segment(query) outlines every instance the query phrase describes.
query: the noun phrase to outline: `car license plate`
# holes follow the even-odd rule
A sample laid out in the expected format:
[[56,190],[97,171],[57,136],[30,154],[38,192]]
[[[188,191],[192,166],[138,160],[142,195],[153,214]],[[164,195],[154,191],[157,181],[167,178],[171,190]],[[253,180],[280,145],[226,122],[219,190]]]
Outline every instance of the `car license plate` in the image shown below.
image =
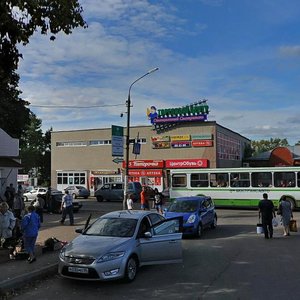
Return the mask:
[[77,273],[88,274],[88,268],[74,267],[68,267],[68,271],[70,272]]

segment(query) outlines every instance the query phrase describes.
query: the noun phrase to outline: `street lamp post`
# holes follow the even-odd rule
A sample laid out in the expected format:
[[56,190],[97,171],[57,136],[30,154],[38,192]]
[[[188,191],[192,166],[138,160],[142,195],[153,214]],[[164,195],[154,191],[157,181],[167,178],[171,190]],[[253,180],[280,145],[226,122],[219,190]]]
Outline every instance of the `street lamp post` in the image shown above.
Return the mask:
[[123,209],[126,209],[127,204],[126,203],[126,199],[128,191],[128,187],[129,167],[129,155],[130,135],[130,115],[131,101],[130,94],[132,86],[137,82],[146,76],[158,70],[159,69],[158,67],[151,70],[150,70],[146,73],[132,82],[129,88],[127,103],[127,117],[126,144],[125,169],[125,173],[124,192],[123,205]]

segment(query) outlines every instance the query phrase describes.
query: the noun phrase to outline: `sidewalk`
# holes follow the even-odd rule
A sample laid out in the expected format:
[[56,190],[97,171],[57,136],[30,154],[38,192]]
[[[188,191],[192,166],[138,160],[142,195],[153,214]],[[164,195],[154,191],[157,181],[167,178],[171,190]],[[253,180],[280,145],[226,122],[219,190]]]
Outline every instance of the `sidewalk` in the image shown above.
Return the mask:
[[8,250],[0,249],[0,299],[1,299],[15,290],[23,287],[37,279],[41,279],[46,276],[57,274],[59,251],[48,251],[42,254],[42,246],[44,245],[44,241],[50,237],[55,237],[60,240],[65,241],[70,241],[78,235],[75,231],[76,227],[82,227],[85,223],[85,218],[81,219],[79,215],[76,219],[75,217],[76,226],[63,225],[63,226],[58,223],[59,215],[45,215],[44,216],[44,223],[43,223],[39,233],[36,248],[36,255],[37,259],[34,263],[29,264],[26,259],[22,260],[9,260]]

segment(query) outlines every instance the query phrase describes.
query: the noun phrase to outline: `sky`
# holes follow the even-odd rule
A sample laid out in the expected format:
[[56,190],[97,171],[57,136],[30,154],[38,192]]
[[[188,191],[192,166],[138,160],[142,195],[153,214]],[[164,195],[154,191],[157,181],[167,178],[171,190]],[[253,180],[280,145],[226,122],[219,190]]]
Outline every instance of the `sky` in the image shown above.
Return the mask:
[[23,57],[19,67],[21,96],[31,103],[30,108],[42,121],[44,132],[52,127],[54,131],[101,128],[108,128],[112,125],[126,126],[126,102],[130,86],[135,80],[154,68],[160,68],[132,85],[130,94],[132,103],[130,125],[150,125],[146,115],[147,108],[153,105],[159,109],[183,106],[207,98],[210,111],[207,118],[252,140],[276,138],[287,139],[291,146],[299,141],[300,117],[300,33],[300,1],[296,0],[109,0],[82,0],[83,16],[88,25],[87,29],[80,28],[74,29],[72,35],[58,34],[54,42],[49,40],[50,36],[34,35],[27,46],[19,46]]

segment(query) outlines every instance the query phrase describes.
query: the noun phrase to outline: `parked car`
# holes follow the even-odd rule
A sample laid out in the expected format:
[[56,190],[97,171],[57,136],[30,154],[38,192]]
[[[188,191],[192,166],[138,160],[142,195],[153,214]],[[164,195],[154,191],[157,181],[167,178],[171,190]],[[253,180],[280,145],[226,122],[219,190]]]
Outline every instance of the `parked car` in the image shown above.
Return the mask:
[[182,262],[182,248],[181,243],[182,235],[181,231],[182,227],[182,218],[176,218],[167,220],[159,214],[148,211],[124,211],[119,211],[111,212],[100,217],[95,222],[83,229],[77,229],[76,232],[81,234],[63,248],[60,253],[58,271],[61,276],[72,279],[102,281],[123,278],[129,282],[134,280],[136,276],[138,268],[145,265],[175,263]]
[[23,196],[25,202],[30,201],[32,201],[36,199],[38,194],[45,195],[47,191],[47,187],[37,187],[31,190],[32,191],[26,192],[24,193]]
[[81,197],[87,199],[90,195],[90,191],[83,186],[73,185],[75,186],[69,186],[64,190],[68,190],[70,195],[72,195],[74,199]]
[[[104,184],[100,189],[96,190],[94,194],[98,202],[105,200],[107,201],[116,200],[122,201],[124,198],[124,183],[122,182],[112,182]],[[142,190],[142,185],[138,182],[129,182],[128,185],[128,192],[134,194],[134,201],[135,201],[139,200],[140,194]]]
[[170,204],[169,208],[164,210],[164,215],[167,219],[172,218],[179,216],[183,216],[183,235],[189,235],[191,234],[201,238],[204,229],[208,227],[214,229],[217,225],[217,215],[215,211],[214,203],[210,197],[202,196],[197,196],[195,197],[183,197],[177,198]]

